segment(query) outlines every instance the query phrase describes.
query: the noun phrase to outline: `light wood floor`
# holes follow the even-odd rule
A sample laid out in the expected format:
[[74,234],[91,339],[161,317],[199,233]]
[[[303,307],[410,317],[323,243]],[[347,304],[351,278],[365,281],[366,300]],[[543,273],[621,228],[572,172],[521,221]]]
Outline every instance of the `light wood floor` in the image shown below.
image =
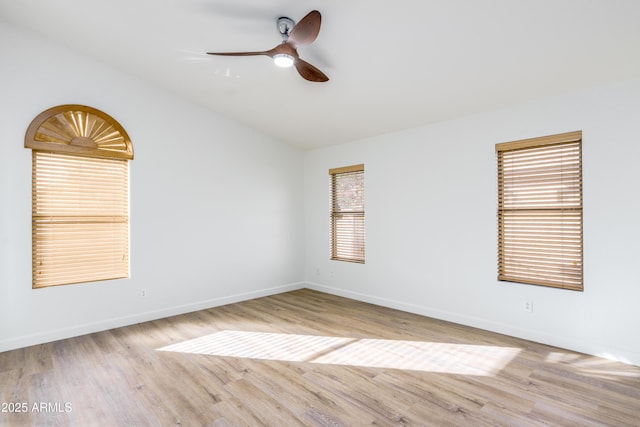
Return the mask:
[[26,413],[0,412],[0,425],[123,426],[346,426],[373,425],[384,426],[417,425],[488,426],[505,425],[640,426],[640,368],[390,309],[333,296],[306,289],[36,346],[0,353],[0,403],[5,411],[16,410],[16,403],[27,403]]

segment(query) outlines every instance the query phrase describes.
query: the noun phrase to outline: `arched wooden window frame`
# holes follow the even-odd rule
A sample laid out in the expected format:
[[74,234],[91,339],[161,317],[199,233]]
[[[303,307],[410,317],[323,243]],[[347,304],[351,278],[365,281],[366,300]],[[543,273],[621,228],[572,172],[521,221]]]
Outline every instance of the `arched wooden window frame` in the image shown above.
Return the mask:
[[114,118],[99,110],[85,105],[68,104],[53,107],[44,111],[34,118],[27,130],[25,137],[25,147],[38,150],[87,156],[133,160],[133,149],[130,138],[125,130]]
[[129,228],[128,161],[133,159],[133,147],[127,132],[115,119],[100,110],[84,105],[68,104],[50,108],[37,115],[29,126],[25,135],[25,147],[32,149],[32,242],[33,288],[125,278],[129,277]]

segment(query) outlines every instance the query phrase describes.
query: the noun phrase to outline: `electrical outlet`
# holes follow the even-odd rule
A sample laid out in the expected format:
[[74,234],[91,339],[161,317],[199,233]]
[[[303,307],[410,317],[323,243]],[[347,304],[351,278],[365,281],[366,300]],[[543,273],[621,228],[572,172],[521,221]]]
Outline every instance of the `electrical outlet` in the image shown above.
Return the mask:
[[533,302],[530,300],[526,300],[524,301],[523,302],[523,307],[524,311],[531,313],[532,313],[533,309]]

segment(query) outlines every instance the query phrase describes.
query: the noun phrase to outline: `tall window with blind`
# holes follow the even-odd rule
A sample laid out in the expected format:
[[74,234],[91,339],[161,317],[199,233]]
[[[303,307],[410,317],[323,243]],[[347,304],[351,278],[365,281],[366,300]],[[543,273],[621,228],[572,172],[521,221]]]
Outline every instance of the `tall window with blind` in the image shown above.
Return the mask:
[[128,160],[133,158],[132,144],[123,128],[112,118],[99,110],[79,105],[63,105],[48,110],[36,117],[27,130],[25,146],[32,149],[32,288],[37,288],[129,277],[129,229]]
[[505,143],[496,145],[498,168],[498,280],[583,291],[582,176],[582,132],[578,131],[562,134]]
[[334,260],[365,263],[365,221],[364,198],[364,164],[331,169],[329,171],[331,182],[331,259]]

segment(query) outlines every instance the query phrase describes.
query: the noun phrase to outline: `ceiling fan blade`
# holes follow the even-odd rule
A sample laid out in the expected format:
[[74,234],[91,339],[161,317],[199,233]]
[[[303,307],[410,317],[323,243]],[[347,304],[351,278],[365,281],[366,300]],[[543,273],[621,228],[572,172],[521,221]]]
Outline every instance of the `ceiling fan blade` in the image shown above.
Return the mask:
[[270,51],[257,51],[255,52],[207,52],[208,55],[229,56],[253,56],[264,55],[271,56],[271,55]]
[[317,10],[313,10],[300,20],[294,27],[289,36],[288,41],[290,43],[295,47],[300,46],[304,46],[312,43],[316,38],[319,32],[321,23],[321,14]]
[[294,65],[300,75],[305,79],[309,81],[316,82],[325,82],[330,79],[322,72],[314,66],[305,61],[298,58],[294,63]]

